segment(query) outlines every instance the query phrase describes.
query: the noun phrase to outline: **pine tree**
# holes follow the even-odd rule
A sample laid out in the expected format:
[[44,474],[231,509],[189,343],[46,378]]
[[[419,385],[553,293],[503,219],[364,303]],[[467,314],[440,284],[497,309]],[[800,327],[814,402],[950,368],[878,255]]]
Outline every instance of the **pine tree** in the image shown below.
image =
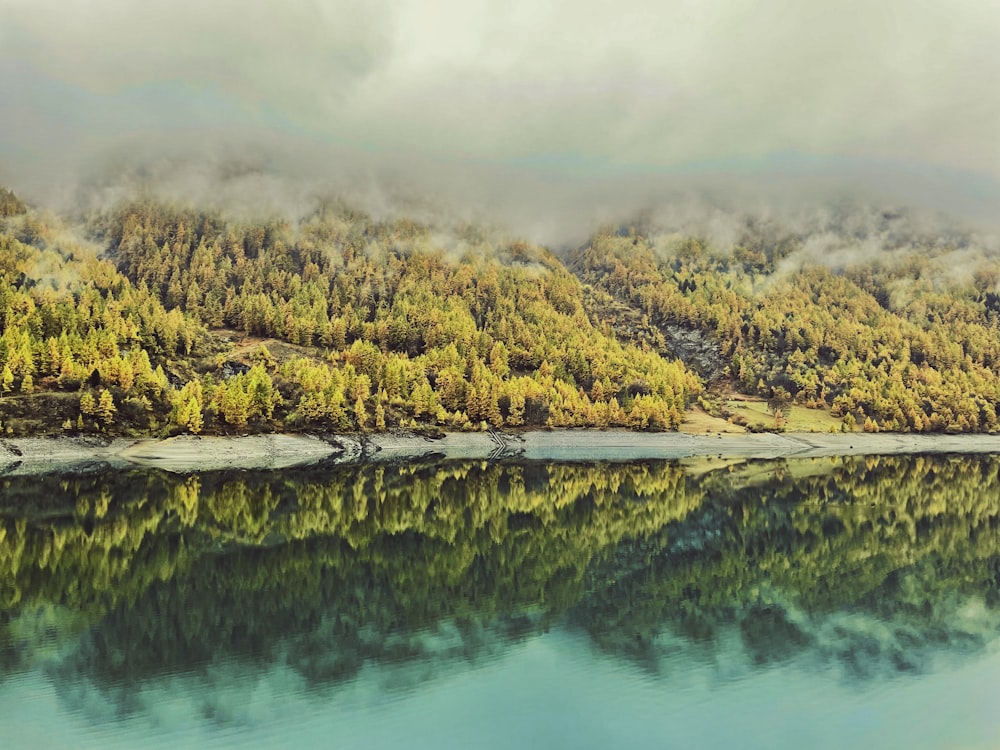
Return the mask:
[[366,429],[369,417],[363,399],[359,396],[354,403],[354,410],[355,420],[359,429],[363,431]]
[[97,417],[106,425],[111,425],[114,421],[114,416],[117,410],[114,403],[113,397],[110,391],[103,389],[100,394],[97,405]]
[[225,422],[239,427],[246,426],[250,418],[252,407],[251,396],[243,389],[242,378],[238,376],[231,379],[219,388],[216,396],[219,410]]
[[192,395],[186,404],[183,425],[193,434],[198,435],[203,427],[203,419],[201,407],[197,399]]
[[95,398],[89,391],[84,391],[80,397],[79,404],[81,415],[90,416],[95,414],[97,406]]

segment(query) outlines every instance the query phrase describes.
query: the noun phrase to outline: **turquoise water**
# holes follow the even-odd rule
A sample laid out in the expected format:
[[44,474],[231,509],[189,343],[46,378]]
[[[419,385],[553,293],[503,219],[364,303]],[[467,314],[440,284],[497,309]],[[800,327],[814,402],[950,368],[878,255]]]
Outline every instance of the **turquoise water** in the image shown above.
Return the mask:
[[[114,721],[112,708],[94,696],[94,706],[68,708],[44,675],[26,676],[0,688],[0,718],[7,747],[290,747],[585,748],[634,747],[842,748],[846,747],[995,748],[1000,734],[1000,655],[992,653],[975,662],[902,683],[886,682],[861,687],[847,684],[828,673],[784,666],[736,678],[678,663],[676,676],[656,678],[591,652],[580,640],[559,631],[513,647],[484,665],[459,667],[420,689],[401,695],[394,691],[391,674],[368,669],[337,695],[314,694],[288,674],[244,676],[224,689],[213,679],[178,677],[148,689],[149,711],[129,719]],[[227,691],[228,716],[210,719],[197,715],[206,692]]]
[[39,747],[830,748],[995,748],[1000,740],[1000,463],[993,458],[897,458],[748,464],[706,473],[676,464],[468,464],[180,477],[154,472],[27,480],[8,478],[0,486],[0,733],[3,748]]

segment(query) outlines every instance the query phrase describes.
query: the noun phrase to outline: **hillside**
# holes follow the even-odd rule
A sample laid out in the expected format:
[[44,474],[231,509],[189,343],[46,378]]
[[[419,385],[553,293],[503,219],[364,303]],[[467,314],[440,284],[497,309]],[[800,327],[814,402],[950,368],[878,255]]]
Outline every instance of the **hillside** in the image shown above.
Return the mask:
[[[997,431],[1000,363],[1000,278],[996,256],[973,247],[974,237],[937,235],[911,230],[903,219],[890,215],[876,218],[884,225],[861,229],[834,224],[798,230],[748,223],[733,244],[719,246],[696,237],[680,237],[651,229],[601,232],[571,256],[568,267],[610,300],[602,309],[623,308],[642,323],[624,329],[659,331],[664,356],[678,355],[714,384],[717,395],[747,394],[767,400],[772,410],[814,407],[828,411],[850,428],[902,431]],[[733,402],[718,398],[717,407],[722,414],[732,414]]]
[[625,426],[642,429],[676,429],[701,383],[684,365],[594,327],[584,313],[582,285],[549,251],[523,242],[495,240],[476,228],[460,227],[449,235],[409,221],[378,221],[334,203],[326,205],[293,228],[289,222],[236,223],[216,214],[139,200],[87,218],[86,227],[73,231],[58,219],[29,211],[15,201],[0,235],[0,307],[4,315],[0,351],[0,417],[9,435],[58,431],[140,434],[292,430],[359,431],[428,425],[459,429],[530,426]]
[[136,435],[294,430],[349,432],[423,427],[467,430],[529,426],[676,429],[693,406],[692,424],[702,425],[705,412],[751,428],[977,432],[998,430],[1000,278],[993,256],[974,249],[975,237],[915,229],[897,215],[879,215],[874,229],[835,223],[801,228],[749,221],[728,244],[650,226],[600,231],[581,247],[561,255],[481,226],[434,226],[403,219],[378,220],[331,200],[301,220],[238,221],[219,213],[140,199],[71,220],[32,210],[6,189],[0,196],[0,418],[5,435],[98,433]]

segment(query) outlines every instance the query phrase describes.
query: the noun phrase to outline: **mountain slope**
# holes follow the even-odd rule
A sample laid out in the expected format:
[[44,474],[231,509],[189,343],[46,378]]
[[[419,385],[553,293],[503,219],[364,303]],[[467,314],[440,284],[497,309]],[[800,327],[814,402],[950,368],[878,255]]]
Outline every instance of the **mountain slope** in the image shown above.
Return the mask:
[[[968,253],[959,247],[912,247],[901,253],[882,247],[839,266],[802,256],[809,238],[792,235],[767,238],[748,230],[736,245],[720,250],[694,238],[668,244],[653,234],[602,232],[570,256],[570,266],[578,277],[626,305],[669,338],[692,341],[719,354],[727,368],[722,373],[702,370],[710,378],[726,378],[734,389],[782,404],[791,402],[830,409],[849,426],[865,424],[866,429],[982,431],[1000,430],[996,412],[1000,391],[1000,306],[995,259],[986,256],[970,266]],[[666,350],[694,363],[693,352],[667,346]]]
[[[161,433],[171,431],[309,429],[348,431],[431,424],[463,429],[523,425],[676,428],[700,381],[680,363],[626,343],[592,326],[583,311],[582,286],[549,251],[522,242],[498,241],[471,227],[450,235],[410,221],[381,222],[332,204],[294,228],[286,222],[236,223],[216,214],[139,200],[89,218],[86,231],[99,250],[93,251],[56,220],[30,212],[6,221],[0,244],[0,298],[5,316],[0,362],[5,395],[0,401],[0,416],[12,431],[83,431]],[[31,402],[42,403],[39,391],[59,397],[59,409],[30,409]]]

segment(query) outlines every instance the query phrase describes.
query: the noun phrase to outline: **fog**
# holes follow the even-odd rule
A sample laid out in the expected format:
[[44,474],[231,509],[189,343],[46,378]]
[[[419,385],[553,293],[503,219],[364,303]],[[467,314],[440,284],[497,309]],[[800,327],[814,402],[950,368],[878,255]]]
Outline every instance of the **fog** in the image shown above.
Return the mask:
[[300,213],[319,192],[336,192],[376,212],[422,210],[499,222],[542,242],[572,244],[599,224],[684,202],[734,205],[766,214],[849,198],[863,203],[909,205],[992,226],[1000,194],[1000,99],[994,94],[1000,68],[1000,5],[979,0],[848,2],[775,0],[518,2],[451,0],[439,3],[321,0],[306,2],[155,0],[140,4],[117,0],[0,0],[0,179],[37,203],[57,207],[98,204],[143,186],[173,198],[216,200],[235,208]]

